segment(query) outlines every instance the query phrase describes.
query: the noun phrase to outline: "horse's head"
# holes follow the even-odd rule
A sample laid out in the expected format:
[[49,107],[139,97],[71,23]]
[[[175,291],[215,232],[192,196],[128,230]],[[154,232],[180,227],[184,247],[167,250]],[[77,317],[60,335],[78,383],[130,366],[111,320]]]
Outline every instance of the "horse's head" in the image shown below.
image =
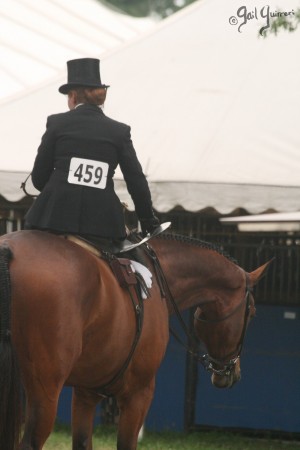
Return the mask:
[[[206,346],[207,353],[201,357],[203,365],[212,373],[211,380],[213,385],[220,388],[232,387],[241,378],[240,357],[243,345],[246,330],[249,322],[255,314],[255,305],[252,290],[255,285],[264,275],[271,261],[270,261],[250,273],[242,271],[244,281],[242,286],[238,289],[230,290],[219,295],[218,301],[213,302],[197,308],[194,317],[194,325],[197,336]],[[230,309],[228,305],[234,305]]]

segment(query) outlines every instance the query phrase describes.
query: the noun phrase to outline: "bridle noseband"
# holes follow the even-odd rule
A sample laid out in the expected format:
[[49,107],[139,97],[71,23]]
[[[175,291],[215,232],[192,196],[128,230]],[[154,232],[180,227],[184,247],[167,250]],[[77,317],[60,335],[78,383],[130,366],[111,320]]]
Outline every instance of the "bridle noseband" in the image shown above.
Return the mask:
[[[205,369],[219,376],[230,376],[235,367],[236,364],[240,357],[244,343],[245,335],[251,308],[250,301],[250,294],[252,289],[247,282],[245,295],[242,300],[230,313],[223,317],[216,319],[204,319],[197,315],[197,309],[194,315],[194,319],[201,322],[206,323],[218,323],[226,320],[234,315],[241,307],[245,302],[245,310],[243,327],[240,339],[237,347],[237,351],[231,353],[225,357],[221,360],[211,357],[208,353],[204,354],[198,358],[199,362],[203,365]],[[232,355],[232,354],[236,355],[227,361],[227,358]],[[216,368],[215,366],[219,367],[221,368]]]

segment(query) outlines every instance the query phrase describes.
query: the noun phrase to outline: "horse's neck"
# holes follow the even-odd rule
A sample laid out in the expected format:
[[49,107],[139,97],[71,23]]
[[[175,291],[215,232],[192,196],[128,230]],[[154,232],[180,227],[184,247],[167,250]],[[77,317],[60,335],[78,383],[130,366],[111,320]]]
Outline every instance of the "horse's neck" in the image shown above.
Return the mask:
[[165,275],[172,294],[180,309],[186,309],[200,303],[212,303],[217,299],[219,290],[230,289],[228,290],[239,288],[243,282],[242,277],[241,269],[221,254],[213,250],[173,240],[156,239],[152,244],[157,254]]

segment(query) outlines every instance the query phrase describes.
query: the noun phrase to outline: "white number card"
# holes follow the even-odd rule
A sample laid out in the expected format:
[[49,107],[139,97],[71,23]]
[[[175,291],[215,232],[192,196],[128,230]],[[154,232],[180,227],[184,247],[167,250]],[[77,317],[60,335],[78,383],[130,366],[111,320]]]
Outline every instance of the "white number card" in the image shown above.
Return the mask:
[[107,180],[107,176],[109,167],[108,163],[86,159],[72,157],[70,163],[68,181],[69,183],[87,186],[102,189],[106,188]]

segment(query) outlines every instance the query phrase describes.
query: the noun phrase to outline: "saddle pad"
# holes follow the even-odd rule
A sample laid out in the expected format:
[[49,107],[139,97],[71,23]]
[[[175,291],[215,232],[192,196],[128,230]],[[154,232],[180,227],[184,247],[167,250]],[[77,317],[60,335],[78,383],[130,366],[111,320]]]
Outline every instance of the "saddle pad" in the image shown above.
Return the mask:
[[138,279],[141,293],[143,299],[146,299],[150,297],[150,293],[149,290],[152,286],[152,274],[147,267],[137,261],[131,260],[131,264],[134,272],[135,272]]

